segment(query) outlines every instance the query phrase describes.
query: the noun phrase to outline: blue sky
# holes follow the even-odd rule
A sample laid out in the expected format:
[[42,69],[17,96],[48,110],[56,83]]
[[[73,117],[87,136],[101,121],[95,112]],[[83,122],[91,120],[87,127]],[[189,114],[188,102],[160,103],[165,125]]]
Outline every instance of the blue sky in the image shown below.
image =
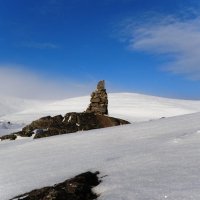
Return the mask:
[[200,99],[200,30],[199,1],[195,0],[83,0],[30,0],[6,1],[0,0],[0,90],[5,94],[28,98],[59,98],[89,94],[97,81],[102,79],[106,80],[109,92],[136,92],[167,97],[193,99]]

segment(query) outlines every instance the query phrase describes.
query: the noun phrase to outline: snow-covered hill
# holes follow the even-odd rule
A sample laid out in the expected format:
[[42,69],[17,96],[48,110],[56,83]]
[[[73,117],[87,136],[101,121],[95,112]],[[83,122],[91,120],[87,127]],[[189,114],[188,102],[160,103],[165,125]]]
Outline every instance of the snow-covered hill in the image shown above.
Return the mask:
[[[121,118],[128,120],[132,122],[144,121],[164,117],[175,116],[179,115],[192,113],[200,111],[200,101],[180,100],[163,98],[132,93],[108,93],[109,103],[109,112],[110,116]],[[90,99],[89,95],[84,97],[80,97],[68,99],[63,100],[49,103],[32,104],[28,107],[17,112],[6,115],[0,118],[0,120],[4,120],[8,121],[24,123],[24,122],[28,123],[37,118],[48,115],[52,115],[65,114],[68,112],[81,112],[87,109]],[[18,104],[16,101],[16,105]]]
[[[29,100],[17,98],[16,97],[4,96],[1,95],[0,98],[0,136],[3,135],[8,134],[12,132],[15,132],[21,129],[27,121],[25,118],[20,121],[16,120],[12,120],[14,116],[21,112],[21,111],[26,110],[31,108],[37,110],[37,108],[41,108],[43,104],[44,105],[45,105],[49,103],[49,101]],[[7,117],[4,116],[9,116]]]
[[1,162],[0,171],[0,199],[4,200],[39,187],[55,184],[82,172],[90,170],[94,171],[99,170],[102,176],[107,175],[103,178],[103,182],[94,190],[101,194],[99,200],[160,200],[164,199],[177,200],[196,200],[200,199],[200,192],[199,188],[200,182],[200,172],[199,168],[200,164],[200,113],[188,115],[168,118],[111,128],[88,131],[89,132],[57,136],[36,140],[29,139],[19,140],[12,142],[0,142],[0,158]]
[[[200,101],[190,101],[169,99],[135,94],[117,94],[109,94],[109,112],[111,116],[120,117],[135,123],[118,127],[88,131],[88,132],[57,136],[35,140],[31,138],[13,141],[6,141],[0,142],[0,199],[5,200],[22,193],[44,186],[52,185],[78,174],[89,170],[94,171],[100,170],[101,176],[108,175],[103,178],[103,182],[94,190],[101,194],[99,200],[160,200],[164,199],[175,200],[200,200],[199,180],[200,152],[200,113],[195,113],[200,111]],[[84,111],[89,103],[89,96],[41,104],[32,105],[25,109],[2,116],[0,120],[2,128],[8,132],[12,125],[8,124],[7,121],[22,123],[27,123],[42,116],[49,115],[64,114],[68,112],[75,111]],[[17,124],[13,124],[12,130],[21,128]],[[183,114],[193,113],[188,115]]]
[[4,116],[5,115],[11,114],[22,111],[23,110],[30,109],[28,108],[40,106],[44,104],[45,102],[33,100],[29,100],[23,99],[18,98],[9,96],[2,96],[1,94],[0,99],[0,117]]

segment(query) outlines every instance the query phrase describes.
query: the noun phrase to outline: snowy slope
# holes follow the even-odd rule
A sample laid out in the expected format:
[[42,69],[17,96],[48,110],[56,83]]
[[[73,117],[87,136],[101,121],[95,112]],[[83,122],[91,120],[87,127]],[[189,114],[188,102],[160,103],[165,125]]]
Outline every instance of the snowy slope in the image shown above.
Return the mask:
[[19,131],[26,125],[22,123],[22,124],[15,123],[11,123],[7,121],[1,121],[0,119],[0,136],[3,135],[4,135],[18,131]]
[[[132,93],[108,93],[109,101],[109,112],[110,116],[122,118],[130,121],[131,122],[144,121],[164,117],[175,116],[179,115],[192,113],[200,111],[200,101],[179,100],[156,97]],[[40,117],[48,115],[66,114],[68,112],[81,112],[87,109],[90,99],[89,95],[84,97],[80,97],[63,100],[44,104],[36,106],[38,107],[32,105],[27,109],[1,117],[0,120],[12,121],[13,122],[27,123]]]
[[45,102],[33,100],[29,100],[17,98],[16,97],[4,96],[0,95],[0,117],[1,117],[8,114],[15,113],[20,111],[25,110],[31,107],[35,107],[43,105],[43,104],[47,102]]
[[36,140],[28,139],[11,142],[8,141],[0,142],[0,200],[6,200],[14,196],[42,186],[51,185],[64,180],[87,170],[100,171],[102,176],[107,175],[103,178],[103,182],[95,190],[101,194],[99,200],[160,200],[164,199],[175,200],[200,200],[200,172],[199,168],[200,164],[200,113],[193,114],[168,118],[111,128],[88,131],[88,132],[58,136]]
[[[11,117],[4,118],[5,115],[11,116],[15,116],[15,114],[24,110],[30,109],[31,108],[37,110],[37,109],[42,107],[42,105],[45,105],[49,103],[49,101],[44,101],[30,100],[22,99],[14,97],[4,96],[1,95],[0,98],[0,136],[3,135],[18,131],[24,126],[24,122],[28,121],[25,119],[24,119],[19,122],[14,120],[12,122],[12,117],[10,118]],[[11,124],[8,124],[8,122],[11,122]]]

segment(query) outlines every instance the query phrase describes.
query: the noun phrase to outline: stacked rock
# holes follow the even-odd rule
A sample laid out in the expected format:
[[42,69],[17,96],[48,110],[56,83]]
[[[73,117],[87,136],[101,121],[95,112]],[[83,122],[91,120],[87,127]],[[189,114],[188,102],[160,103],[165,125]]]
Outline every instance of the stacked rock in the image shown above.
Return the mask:
[[99,83],[97,85],[97,89],[91,94],[91,98],[89,107],[87,108],[86,112],[91,113],[93,113],[103,115],[108,115],[108,99],[105,87],[105,81],[103,80],[104,81],[99,81]]

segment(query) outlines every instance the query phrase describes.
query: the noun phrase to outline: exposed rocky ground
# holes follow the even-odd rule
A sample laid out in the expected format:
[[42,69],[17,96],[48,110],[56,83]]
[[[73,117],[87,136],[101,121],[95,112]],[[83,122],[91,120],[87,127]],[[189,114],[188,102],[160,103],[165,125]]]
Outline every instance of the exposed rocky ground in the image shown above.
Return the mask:
[[59,135],[69,133],[73,133],[78,131],[82,131],[94,129],[110,127],[120,125],[127,124],[130,122],[123,120],[119,119],[110,117],[103,115],[99,115],[92,113],[78,113],[72,112],[74,113],[68,113],[63,117],[62,115],[58,115],[53,117],[49,116],[41,118],[24,127],[21,131],[8,135],[7,135],[0,137],[1,140],[10,139],[10,140],[14,140],[18,137],[16,136],[26,137],[30,137],[34,134],[34,139],[39,138],[51,136],[55,135]]
[[11,200],[63,200],[91,200],[95,199],[99,196],[93,192],[92,189],[93,187],[97,186],[100,182],[97,175],[100,173],[98,172],[93,173],[91,172],[87,172],[82,174],[81,174],[73,178],[60,183],[53,186],[41,188],[42,189],[37,189],[19,196],[12,198]]
[[12,134],[1,136],[3,137],[0,137],[1,140],[15,140],[17,137],[17,133],[12,133]]

